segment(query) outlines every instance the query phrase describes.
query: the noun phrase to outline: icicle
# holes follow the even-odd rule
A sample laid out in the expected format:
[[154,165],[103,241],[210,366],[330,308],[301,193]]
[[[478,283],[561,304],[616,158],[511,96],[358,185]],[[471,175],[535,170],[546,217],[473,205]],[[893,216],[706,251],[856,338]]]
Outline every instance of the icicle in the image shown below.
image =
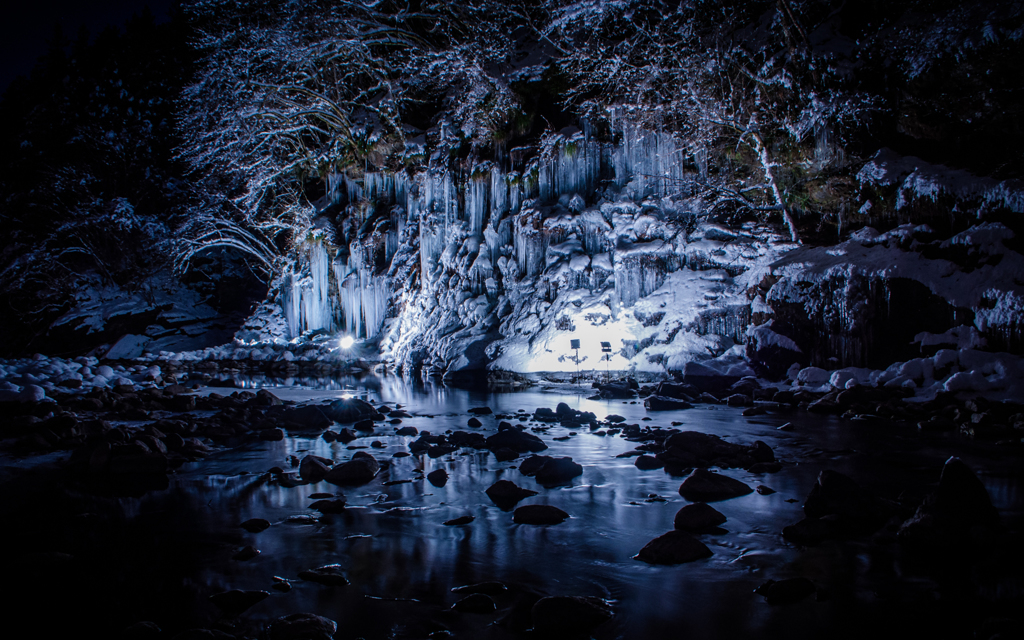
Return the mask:
[[477,168],[473,172],[465,187],[465,203],[466,217],[469,223],[470,233],[475,236],[482,234],[488,203],[488,194],[490,190],[490,184],[484,173],[485,169]]

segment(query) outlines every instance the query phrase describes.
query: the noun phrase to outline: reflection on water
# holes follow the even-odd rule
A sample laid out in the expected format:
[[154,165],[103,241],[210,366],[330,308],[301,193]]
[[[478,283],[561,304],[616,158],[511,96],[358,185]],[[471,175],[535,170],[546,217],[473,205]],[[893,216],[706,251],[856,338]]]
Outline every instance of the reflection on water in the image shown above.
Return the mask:
[[[902,612],[887,630],[920,628],[919,616],[928,615],[935,627],[969,631],[975,620],[937,605],[941,586],[928,577],[901,575],[897,558],[862,541],[827,543],[815,549],[799,550],[781,540],[781,528],[802,518],[801,505],[821,468],[844,471],[884,497],[896,498],[904,491],[922,495],[936,482],[943,460],[955,452],[980,471],[993,499],[1009,522],[1020,523],[1019,465],[953,439],[924,440],[886,425],[858,425],[805,414],[743,418],[737,410],[708,406],[647,416],[642,404],[585,400],[587,390],[490,394],[410,384],[399,379],[371,377],[313,385],[279,384],[272,391],[286,399],[322,401],[352,390],[377,402],[398,403],[415,416],[401,423],[434,433],[466,428],[468,408],[487,405],[498,414],[553,406],[560,401],[600,416],[619,413],[630,423],[668,427],[671,422],[745,443],[764,439],[787,464],[779,474],[759,475],[740,470],[722,471],[753,486],[764,483],[778,492],[764,497],[756,493],[714,504],[728,519],[721,534],[701,536],[715,554],[709,560],[671,567],[649,566],[632,558],[649,540],[671,529],[675,512],[686,503],[677,492],[681,480],[660,471],[638,471],[630,458],[615,457],[636,447],[623,439],[583,432],[562,442],[551,439],[569,432],[556,424],[544,437],[550,456],[570,456],[584,466],[584,474],[565,487],[545,489],[518,472],[515,462],[498,463],[490,453],[466,450],[434,460],[424,455],[393,459],[413,438],[394,436],[391,425],[350,444],[358,447],[380,439],[384,447],[368,451],[392,464],[373,483],[345,491],[349,507],[343,514],[325,515],[315,524],[289,524],[290,515],[319,515],[308,509],[311,493],[340,491],[327,482],[286,488],[269,479],[265,470],[310,453],[344,462],[354,453],[341,443],[303,437],[248,445],[181,468],[166,491],[115,501],[78,497],[68,517],[87,511],[96,515],[71,521],[62,544],[72,553],[100,558],[89,561],[90,578],[106,592],[96,621],[152,618],[169,630],[214,625],[220,614],[205,600],[210,594],[229,589],[268,589],[273,594],[234,622],[235,630],[253,632],[275,617],[304,610],[341,621],[338,638],[415,638],[445,627],[461,638],[516,638],[512,632],[491,623],[497,616],[452,613],[453,586],[491,580],[506,582],[512,590],[498,605],[510,609],[523,594],[599,596],[613,601],[616,617],[595,632],[595,638],[780,637],[811,638],[877,629],[883,616]],[[540,492],[519,504],[554,504],[572,516],[561,525],[545,527],[517,525],[485,496],[484,490],[500,478]],[[765,580],[805,575],[832,594],[831,600],[771,608],[751,592]],[[342,564],[352,584],[334,589],[296,580],[290,593],[271,590],[274,575],[293,580],[301,570],[330,563]],[[274,523],[263,533],[247,534],[237,524],[257,516]],[[250,543],[263,553],[248,562],[231,561],[232,553]],[[450,476],[443,488],[431,485],[422,476],[442,467]],[[469,526],[449,527],[440,523],[467,514],[476,518]],[[496,431],[495,416],[480,416],[485,434]],[[796,430],[782,433],[775,427],[793,421]]]

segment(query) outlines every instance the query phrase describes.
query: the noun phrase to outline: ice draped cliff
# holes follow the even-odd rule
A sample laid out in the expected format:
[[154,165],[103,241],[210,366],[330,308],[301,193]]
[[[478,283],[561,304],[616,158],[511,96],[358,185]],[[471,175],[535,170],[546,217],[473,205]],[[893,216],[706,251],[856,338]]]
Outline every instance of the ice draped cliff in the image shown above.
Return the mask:
[[[481,162],[458,174],[447,170],[331,176],[331,189],[312,231],[298,246],[290,269],[278,279],[267,302],[238,334],[239,341],[286,341],[326,333],[345,333],[379,344],[382,356],[407,372],[425,367],[453,378],[476,375],[486,367],[523,372],[576,370],[569,340],[581,339],[580,367],[661,372],[680,370],[687,361],[722,355],[743,342],[750,319],[749,291],[755,289],[773,261],[794,245],[782,242],[769,226],[752,222],[736,230],[702,222],[705,205],[699,197],[686,197],[701,175],[685,170],[686,152],[671,136],[625,125],[616,144],[596,142],[586,131],[570,127],[545,139],[541,153],[521,163]],[[344,211],[344,228],[336,230],[329,222],[331,210]],[[611,361],[601,361],[601,341],[613,343]]]
[[[797,368],[869,371],[917,361],[884,381],[947,384],[951,351],[976,364],[974,352],[1018,356],[1024,351],[1023,175],[1018,60],[1024,52],[1021,8],[996,2],[936,7],[914,0],[869,7],[834,0],[638,2],[332,2],[202,0],[185,8],[180,45],[164,62],[187,66],[187,73],[131,74],[101,68],[97,84],[53,71],[53,104],[26,103],[20,130],[3,142],[21,154],[2,182],[10,236],[0,280],[10,307],[32,312],[4,320],[15,334],[8,356],[47,351],[73,356],[349,362],[356,357],[459,383],[483,383],[488,372],[627,371],[661,377],[706,374],[784,378]],[[65,160],[68,141],[36,126],[32,114],[53,111],[83,152]],[[992,356],[972,386],[997,385],[1019,366]],[[174,148],[159,167],[132,165],[126,150]],[[145,59],[130,48],[118,68]],[[355,351],[337,348],[345,335],[358,341]],[[130,179],[109,167],[133,166]]]

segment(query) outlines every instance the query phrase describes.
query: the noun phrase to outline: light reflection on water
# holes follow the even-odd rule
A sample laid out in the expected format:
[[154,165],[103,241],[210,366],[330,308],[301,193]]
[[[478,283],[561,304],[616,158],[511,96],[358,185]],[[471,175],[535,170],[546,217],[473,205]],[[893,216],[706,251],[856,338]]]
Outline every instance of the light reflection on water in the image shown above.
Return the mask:
[[[344,565],[352,585],[339,589],[297,581],[290,593],[276,593],[243,615],[242,628],[257,628],[273,618],[298,611],[312,611],[343,622],[337,638],[421,637],[441,623],[461,637],[502,638],[514,636],[485,617],[444,612],[455,600],[451,587],[495,579],[543,595],[594,595],[614,600],[616,618],[596,631],[596,638],[725,637],[820,637],[845,625],[864,625],[876,608],[868,594],[876,586],[864,563],[882,562],[878,580],[895,580],[892,563],[832,542],[812,550],[798,550],[782,541],[781,528],[802,518],[801,504],[823,467],[845,472],[886,497],[895,498],[904,486],[923,492],[936,481],[943,461],[955,451],[981,471],[1000,465],[984,452],[967,452],[957,440],[908,438],[883,425],[857,425],[805,414],[743,418],[738,410],[703,406],[687,411],[658,413],[647,423],[643,404],[585,400],[586,390],[489,394],[434,387],[414,387],[395,377],[335,381],[320,390],[293,385],[272,388],[282,399],[327,400],[353,388],[377,402],[398,403],[415,416],[401,422],[433,433],[466,428],[469,407],[489,405],[497,414],[554,406],[560,401],[603,418],[616,412],[632,423],[669,427],[671,419],[683,422],[682,428],[714,433],[745,444],[764,439],[788,465],[778,474],[759,475],[740,470],[722,471],[751,485],[766,484],[778,492],[764,497],[756,493],[713,505],[729,518],[723,534],[701,536],[715,553],[709,560],[673,567],[652,567],[631,558],[651,539],[671,529],[675,512],[686,503],[677,492],[681,479],[657,471],[637,471],[631,458],[614,457],[636,446],[620,437],[594,435],[583,430],[567,441],[552,441],[569,430],[556,425],[543,436],[550,456],[572,456],[585,470],[570,486],[546,489],[486,452],[462,451],[437,459],[421,456],[391,458],[414,438],[394,436],[390,424],[351,444],[362,445],[381,439],[384,449],[366,449],[392,466],[369,485],[344,490],[350,508],[310,526],[284,523],[290,515],[317,515],[306,508],[314,492],[338,493],[340,489],[324,482],[290,488],[267,482],[264,472],[275,464],[289,469],[289,456],[317,455],[344,462],[354,453],[341,444],[302,436],[226,451],[178,470],[168,490],[123,502],[123,518],[134,521],[141,534],[188,541],[190,562],[174,564],[175,552],[163,557],[163,570],[180,577],[190,600],[177,609],[178,624],[209,625],[218,613],[204,600],[209,594],[228,589],[268,589],[273,575],[294,579],[300,570],[331,563]],[[540,492],[519,504],[554,504],[572,515],[564,524],[547,527],[517,525],[485,496],[484,490],[500,478]],[[769,578],[778,579],[803,575],[836,594],[830,602],[805,601],[788,607],[769,607],[751,591]],[[982,475],[996,504],[1011,517],[1019,517],[1019,481],[1011,474]],[[441,467],[451,476],[443,488],[421,479],[386,487],[382,482],[415,478]],[[260,534],[246,534],[237,524],[254,516],[269,519],[274,525]],[[255,544],[263,554],[243,564],[229,559],[244,544]],[[468,514],[476,518],[468,527],[445,527],[442,521]],[[485,435],[497,430],[494,415],[480,417]],[[791,420],[796,430],[782,433],[776,427]],[[651,494],[667,499],[663,502],[643,502]],[[417,601],[368,600],[364,596]]]

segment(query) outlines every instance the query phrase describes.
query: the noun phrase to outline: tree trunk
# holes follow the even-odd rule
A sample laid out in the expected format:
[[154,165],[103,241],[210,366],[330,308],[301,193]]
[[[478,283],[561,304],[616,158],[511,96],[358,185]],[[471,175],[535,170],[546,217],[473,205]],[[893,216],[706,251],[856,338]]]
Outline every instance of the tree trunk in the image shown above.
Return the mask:
[[774,199],[782,214],[785,222],[790,233],[791,239],[794,243],[801,244],[798,232],[795,223],[782,195],[772,171],[773,164],[770,161],[766,147],[760,137],[756,133],[750,135],[752,139],[767,181],[771,188]]

